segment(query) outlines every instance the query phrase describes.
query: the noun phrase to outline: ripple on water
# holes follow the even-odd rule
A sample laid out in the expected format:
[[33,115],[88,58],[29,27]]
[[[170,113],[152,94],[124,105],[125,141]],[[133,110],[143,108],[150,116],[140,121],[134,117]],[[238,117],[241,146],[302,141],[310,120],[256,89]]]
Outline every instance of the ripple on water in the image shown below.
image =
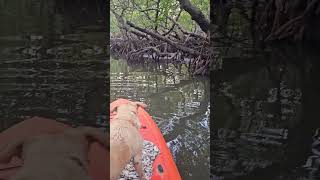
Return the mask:
[[[183,179],[189,179],[193,177],[201,177],[206,180],[208,177],[205,172],[205,168],[209,173],[209,128],[208,124],[209,112],[209,81],[205,79],[191,79],[188,75],[181,73],[171,73],[176,70],[170,66],[170,72],[165,64],[158,66],[155,64],[128,66],[125,60],[111,60],[111,101],[120,98],[127,98],[135,100],[140,100],[146,103],[148,106],[147,110],[155,121],[165,138],[175,160],[178,168]],[[182,68],[182,72],[189,72]]]

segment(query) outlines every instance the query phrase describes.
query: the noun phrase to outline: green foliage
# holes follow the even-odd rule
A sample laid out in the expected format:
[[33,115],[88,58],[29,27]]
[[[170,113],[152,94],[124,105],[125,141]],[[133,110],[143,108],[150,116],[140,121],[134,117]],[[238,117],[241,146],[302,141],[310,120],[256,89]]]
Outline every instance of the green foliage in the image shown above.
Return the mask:
[[114,15],[115,14],[110,13],[110,30],[111,34],[112,34],[116,33],[120,31],[119,27],[117,25],[117,21]]
[[210,2],[209,0],[191,0],[192,4],[198,7],[202,12],[203,13],[205,14],[207,18],[209,18],[209,14]]
[[[155,30],[164,32],[171,27],[173,23],[168,17],[176,19],[181,11],[179,2],[175,0],[111,0],[111,7],[117,14],[121,15],[124,20],[130,21],[137,25],[141,27]],[[188,13],[184,11],[182,11],[179,17],[178,22],[182,27],[189,31],[194,30],[198,25],[193,21]],[[199,8],[208,18],[209,14],[209,0],[191,0],[192,4]],[[112,14],[111,19],[111,33],[115,33],[119,32],[119,28],[117,28],[117,24],[116,20]]]

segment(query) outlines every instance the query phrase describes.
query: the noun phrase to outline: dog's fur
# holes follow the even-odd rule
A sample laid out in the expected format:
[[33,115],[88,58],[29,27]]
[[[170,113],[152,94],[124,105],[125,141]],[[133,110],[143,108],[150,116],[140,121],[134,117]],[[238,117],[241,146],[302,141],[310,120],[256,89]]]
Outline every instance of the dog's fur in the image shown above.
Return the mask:
[[59,134],[45,134],[28,138],[17,139],[10,143],[0,150],[0,163],[8,163],[13,156],[17,155],[21,157],[23,161],[23,165],[19,171],[10,179],[12,180],[90,180],[87,170],[88,166],[88,160],[87,155],[89,147],[89,143],[92,141],[96,141],[103,145],[106,149],[110,148],[108,141],[110,140],[107,135],[96,128],[86,127],[79,127],[77,128],[70,128]]
[[145,179],[142,167],[142,157],[143,139],[140,134],[139,131],[141,125],[139,119],[137,115],[137,110],[139,106],[146,107],[146,105],[140,102],[128,102],[127,104],[123,104],[115,107],[110,112],[116,111],[117,113],[114,119],[110,125],[110,144],[111,150],[110,157],[111,161],[110,163],[111,167],[110,174],[110,180],[117,180],[125,166],[129,163],[131,158],[133,158],[136,171],[141,179]]

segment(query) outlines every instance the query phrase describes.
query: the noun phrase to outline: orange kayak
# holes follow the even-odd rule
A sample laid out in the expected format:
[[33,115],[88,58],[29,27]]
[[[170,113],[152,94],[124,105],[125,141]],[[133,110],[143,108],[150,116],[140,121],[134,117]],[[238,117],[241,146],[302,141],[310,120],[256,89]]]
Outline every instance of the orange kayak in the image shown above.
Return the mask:
[[[0,133],[0,145],[6,144],[11,141],[15,138],[32,136],[41,134],[46,133],[59,133],[65,129],[70,127],[62,123],[49,119],[37,117],[33,117],[33,118],[25,120],[19,123]],[[89,174],[93,180],[104,180],[109,179],[109,151],[105,150],[102,146],[97,143],[93,143],[90,147],[88,157],[91,163],[89,165]],[[22,165],[22,161],[18,158],[14,158],[9,164],[0,164],[0,179],[5,180],[9,179]]]
[[[172,156],[170,151],[165,141],[161,132],[152,118],[144,109],[140,107],[138,110],[138,116],[141,122],[142,126],[146,127],[140,129],[140,133],[145,140],[150,141],[156,145],[159,149],[160,153],[156,158],[153,165],[153,174],[151,179],[154,180],[181,180],[181,177]],[[111,103],[110,108],[117,106],[121,104],[125,104],[129,102],[129,100],[123,99],[119,99]],[[110,120],[111,122],[113,118],[115,114],[115,113],[114,114],[110,114]]]

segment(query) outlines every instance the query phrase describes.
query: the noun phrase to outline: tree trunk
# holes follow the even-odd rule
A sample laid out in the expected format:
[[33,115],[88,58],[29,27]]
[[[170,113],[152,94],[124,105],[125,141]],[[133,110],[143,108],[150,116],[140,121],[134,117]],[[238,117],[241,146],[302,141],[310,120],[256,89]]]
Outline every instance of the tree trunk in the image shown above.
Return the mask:
[[176,0],[180,3],[180,7],[190,14],[191,18],[199,25],[203,32],[204,31],[206,33],[208,32],[210,23],[209,21],[201,11],[200,9],[191,4],[192,3],[188,0]]

